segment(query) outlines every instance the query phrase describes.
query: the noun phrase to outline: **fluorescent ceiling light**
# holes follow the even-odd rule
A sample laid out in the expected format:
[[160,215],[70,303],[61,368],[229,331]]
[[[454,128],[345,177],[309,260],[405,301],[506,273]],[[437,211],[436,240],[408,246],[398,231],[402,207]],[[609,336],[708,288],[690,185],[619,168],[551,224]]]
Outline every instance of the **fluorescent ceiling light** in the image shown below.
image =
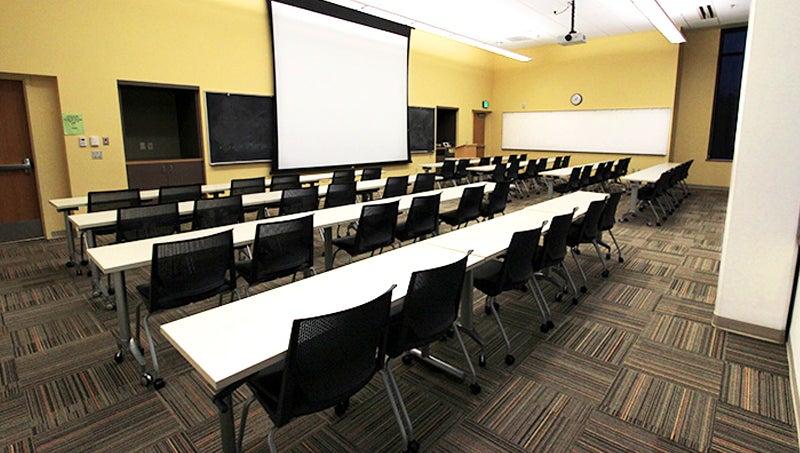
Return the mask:
[[522,62],[532,61],[532,58],[524,55],[507,50],[497,46],[491,45],[475,39],[437,27],[400,15],[378,8],[351,0],[328,0],[329,2],[385,19],[447,38]]
[[687,41],[660,5],[657,0],[630,0],[640,11],[662,34],[670,43],[677,44]]

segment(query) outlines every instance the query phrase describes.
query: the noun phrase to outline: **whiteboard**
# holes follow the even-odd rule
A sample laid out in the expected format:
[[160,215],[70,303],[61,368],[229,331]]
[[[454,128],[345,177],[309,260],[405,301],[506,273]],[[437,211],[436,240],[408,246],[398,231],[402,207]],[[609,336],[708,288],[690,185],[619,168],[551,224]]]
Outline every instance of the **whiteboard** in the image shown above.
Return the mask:
[[567,111],[504,112],[502,118],[502,149],[508,149],[629,154],[666,155],[671,132],[671,108],[645,108],[640,109],[583,110]]

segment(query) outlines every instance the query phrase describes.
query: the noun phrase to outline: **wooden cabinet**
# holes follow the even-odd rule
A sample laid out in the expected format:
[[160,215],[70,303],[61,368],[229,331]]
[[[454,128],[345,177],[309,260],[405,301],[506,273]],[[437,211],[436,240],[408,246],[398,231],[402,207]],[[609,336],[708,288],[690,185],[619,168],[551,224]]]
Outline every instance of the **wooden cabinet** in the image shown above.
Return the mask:
[[483,157],[484,155],[485,145],[481,144],[463,144],[465,145],[460,145],[455,148],[455,157],[459,158],[476,157]]
[[162,186],[205,183],[203,159],[184,159],[127,162],[128,188],[154,189]]

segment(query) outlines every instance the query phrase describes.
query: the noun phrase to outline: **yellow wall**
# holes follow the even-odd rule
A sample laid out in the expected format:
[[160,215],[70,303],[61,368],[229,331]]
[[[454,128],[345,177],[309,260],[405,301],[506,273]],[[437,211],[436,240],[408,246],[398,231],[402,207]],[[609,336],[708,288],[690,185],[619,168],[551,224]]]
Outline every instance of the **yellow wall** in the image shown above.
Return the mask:
[[682,161],[694,160],[687,180],[689,184],[726,187],[730,185],[731,162],[706,160],[708,151],[720,36],[720,30],[712,29],[683,33],[688,41],[682,45],[680,58],[677,103],[677,109],[674,121],[671,160]]
[[[520,52],[532,57],[532,61],[523,63],[500,57],[495,59],[495,87],[491,107],[499,114],[488,117],[492,125],[487,134],[487,149],[500,150],[502,112],[529,111],[674,107],[679,45],[669,44],[658,31],[605,38],[591,39],[586,44],[571,46],[550,45],[526,49]],[[572,153],[571,163],[577,164],[625,157],[616,154]],[[667,156],[632,156],[631,169],[643,168],[667,161]],[[569,100],[575,92],[583,94],[583,104],[573,107]],[[564,153],[525,151],[530,156],[550,156]],[[522,152],[522,150],[503,150],[503,154]]]

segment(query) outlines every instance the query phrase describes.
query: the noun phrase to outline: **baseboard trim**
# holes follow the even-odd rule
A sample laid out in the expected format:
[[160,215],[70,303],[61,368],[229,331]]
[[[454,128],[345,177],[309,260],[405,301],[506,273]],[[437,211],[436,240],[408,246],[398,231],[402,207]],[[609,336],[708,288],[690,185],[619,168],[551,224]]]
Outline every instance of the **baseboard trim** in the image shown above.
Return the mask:
[[734,333],[773,343],[782,344],[786,343],[786,334],[785,330],[778,330],[752,324],[737,320],[720,317],[715,314],[712,319],[712,325],[720,329]]
[[[794,373],[795,367],[792,351],[792,342],[788,340],[786,349],[788,358],[789,368],[790,389],[791,391],[794,409],[795,420],[800,420],[800,412],[797,411],[800,407],[800,389],[798,389],[798,384],[797,380],[798,376]],[[795,422],[798,439],[800,439],[800,424],[796,423]]]

